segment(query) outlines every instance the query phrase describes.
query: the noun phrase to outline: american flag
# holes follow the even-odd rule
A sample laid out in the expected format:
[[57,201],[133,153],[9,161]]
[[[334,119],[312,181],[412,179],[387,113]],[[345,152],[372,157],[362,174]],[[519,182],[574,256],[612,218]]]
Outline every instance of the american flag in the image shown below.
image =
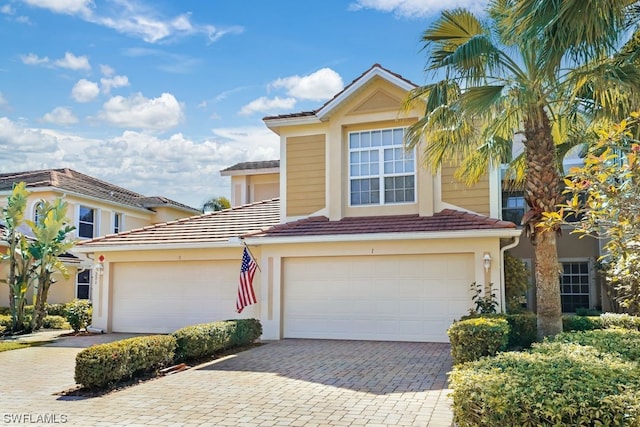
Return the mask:
[[247,248],[245,247],[243,252],[242,263],[240,272],[238,294],[236,304],[236,309],[237,313],[241,313],[246,306],[257,303],[257,302],[252,282],[256,271],[257,265],[249,253]]

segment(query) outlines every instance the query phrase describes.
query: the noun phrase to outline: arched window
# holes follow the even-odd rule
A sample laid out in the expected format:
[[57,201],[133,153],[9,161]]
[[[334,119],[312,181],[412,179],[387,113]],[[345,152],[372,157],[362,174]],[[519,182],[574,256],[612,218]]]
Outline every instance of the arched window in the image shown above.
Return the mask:
[[43,219],[43,215],[44,203],[43,201],[38,201],[34,206],[34,208],[33,219],[36,224],[40,223]]

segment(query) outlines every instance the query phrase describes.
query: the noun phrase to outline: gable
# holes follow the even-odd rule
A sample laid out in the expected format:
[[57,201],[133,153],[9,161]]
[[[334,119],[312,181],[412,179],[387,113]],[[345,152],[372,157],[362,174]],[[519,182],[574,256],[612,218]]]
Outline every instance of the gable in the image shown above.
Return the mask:
[[393,111],[397,112],[400,111],[402,104],[402,99],[397,94],[393,94],[383,89],[376,89],[374,92],[364,99],[361,103],[356,105],[352,110],[346,113],[347,115],[362,114],[385,111]]

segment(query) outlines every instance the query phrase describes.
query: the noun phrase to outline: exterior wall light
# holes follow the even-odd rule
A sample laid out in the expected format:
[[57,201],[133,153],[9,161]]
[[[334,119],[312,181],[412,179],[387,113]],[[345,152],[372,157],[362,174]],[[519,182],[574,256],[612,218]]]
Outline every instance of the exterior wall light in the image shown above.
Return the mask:
[[491,262],[492,260],[491,256],[489,252],[485,252],[483,256],[483,263],[485,271],[486,272],[488,272],[491,266]]

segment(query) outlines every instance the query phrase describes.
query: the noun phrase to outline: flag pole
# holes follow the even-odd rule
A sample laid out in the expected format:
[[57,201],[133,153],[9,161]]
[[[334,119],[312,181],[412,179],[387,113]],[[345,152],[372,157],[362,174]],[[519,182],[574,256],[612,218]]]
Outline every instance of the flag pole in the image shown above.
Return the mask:
[[257,269],[261,272],[261,269],[258,263],[257,262],[256,257],[255,257],[246,243],[242,237],[241,239],[242,243],[249,253],[249,254],[253,260],[256,265]]

